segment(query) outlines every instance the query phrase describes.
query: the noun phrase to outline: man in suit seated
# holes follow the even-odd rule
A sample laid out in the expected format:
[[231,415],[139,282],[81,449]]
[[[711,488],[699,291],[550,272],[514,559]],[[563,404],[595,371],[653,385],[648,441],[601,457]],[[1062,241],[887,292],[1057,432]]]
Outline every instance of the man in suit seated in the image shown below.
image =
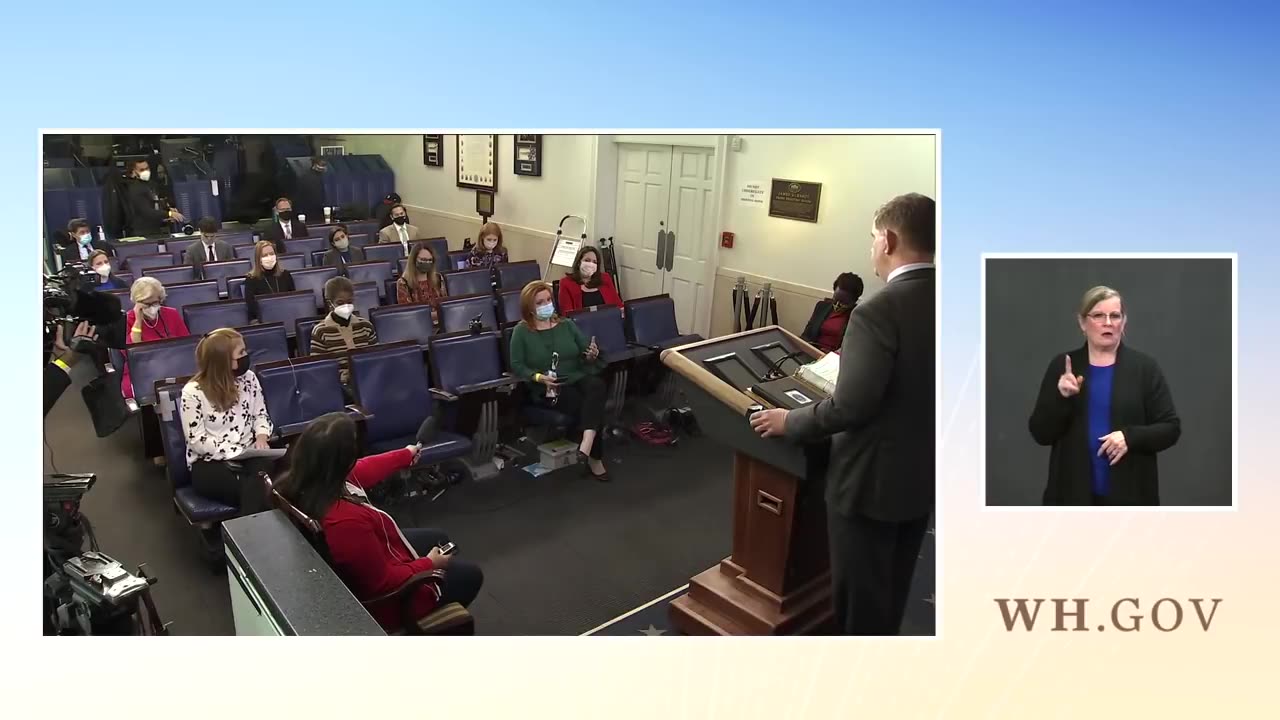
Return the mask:
[[403,205],[397,204],[392,206],[390,213],[392,224],[379,231],[379,243],[400,243],[404,253],[408,257],[410,245],[419,239],[419,231],[417,227],[408,223],[407,211]]
[[272,242],[278,255],[286,254],[286,241],[296,238],[304,238],[309,237],[309,232],[304,222],[295,216],[291,200],[286,197],[281,197],[275,201],[276,220],[263,232],[262,239]]
[[217,222],[211,217],[206,216],[200,219],[198,226],[201,236],[186,248],[185,263],[194,266],[197,276],[203,277],[203,265],[208,262],[215,262],[235,259],[232,248],[226,241],[217,238],[219,227]]
[[87,267],[89,258],[95,250],[103,250],[109,255],[114,256],[114,248],[112,244],[104,240],[94,240],[89,223],[79,217],[69,221],[67,228],[67,236],[63,239],[55,238],[55,243],[62,246],[61,255],[64,266],[76,263],[84,263]]
[[843,339],[837,383],[831,397],[796,410],[769,409],[751,415],[752,427],[765,437],[782,436],[799,443],[832,437],[825,486],[835,622],[846,635],[898,635],[914,569],[935,501],[935,201],[914,193],[896,197],[877,211],[872,224],[872,264],[876,275],[885,280],[885,287],[851,313]]

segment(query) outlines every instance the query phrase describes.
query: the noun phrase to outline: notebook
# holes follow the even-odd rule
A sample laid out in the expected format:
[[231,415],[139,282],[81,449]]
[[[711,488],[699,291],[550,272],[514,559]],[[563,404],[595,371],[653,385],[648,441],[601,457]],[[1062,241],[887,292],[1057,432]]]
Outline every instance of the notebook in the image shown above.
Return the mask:
[[799,378],[830,395],[834,393],[839,372],[840,356],[838,352],[829,352],[817,361],[802,366],[797,372]]

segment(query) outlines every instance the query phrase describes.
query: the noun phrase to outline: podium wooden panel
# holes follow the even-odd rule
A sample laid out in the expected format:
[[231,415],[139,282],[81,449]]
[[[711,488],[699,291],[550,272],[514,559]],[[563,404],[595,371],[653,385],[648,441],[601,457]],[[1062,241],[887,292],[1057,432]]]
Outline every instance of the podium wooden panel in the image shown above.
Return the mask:
[[772,326],[664,351],[662,360],[690,385],[686,393],[705,433],[735,449],[732,555],[691,579],[688,593],[671,603],[671,619],[675,628],[689,635],[781,635],[823,633],[833,630],[825,508],[819,479],[806,477],[810,452],[825,453],[825,446],[807,449],[782,439],[762,439],[751,430],[747,416],[748,407],[764,402],[732,386],[705,369],[699,359],[766,341],[780,339],[796,350],[806,350],[816,357],[819,351],[783,329]]

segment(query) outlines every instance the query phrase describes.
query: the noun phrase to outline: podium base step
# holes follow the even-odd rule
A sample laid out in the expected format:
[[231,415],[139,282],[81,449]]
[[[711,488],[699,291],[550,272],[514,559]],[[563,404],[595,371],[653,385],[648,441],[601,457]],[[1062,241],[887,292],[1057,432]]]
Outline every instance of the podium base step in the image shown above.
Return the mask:
[[671,602],[670,615],[673,624],[680,632],[690,635],[787,635],[826,634],[834,631],[830,594],[829,575],[824,575],[783,599],[764,594],[723,568],[733,566],[727,562],[700,573],[691,580],[688,594]]

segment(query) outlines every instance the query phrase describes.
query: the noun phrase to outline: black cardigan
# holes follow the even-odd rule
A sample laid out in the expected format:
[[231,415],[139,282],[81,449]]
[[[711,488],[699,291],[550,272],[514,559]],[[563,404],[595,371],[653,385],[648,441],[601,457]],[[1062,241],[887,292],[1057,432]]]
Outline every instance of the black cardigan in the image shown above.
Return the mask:
[[266,275],[256,278],[248,275],[244,286],[244,296],[247,301],[250,318],[255,320],[260,318],[256,300],[257,296],[262,295],[289,292],[294,292],[295,286],[291,274],[286,270],[279,268],[279,275],[273,275],[269,280]]
[[[1153,358],[1122,344],[1118,349],[1114,372],[1110,412],[1112,429],[1123,432],[1128,448],[1127,453],[1110,471],[1110,494],[1105,502],[1109,505],[1159,505],[1158,471],[1156,454],[1174,445],[1180,436],[1180,423],[1163,373]],[[1044,505],[1092,505],[1092,472],[1088,433],[1088,401],[1090,369],[1087,347],[1080,348],[1054,357],[1046,370],[1029,423],[1030,432],[1038,444],[1051,447],[1048,479],[1043,498]],[[1070,355],[1074,372],[1085,377],[1080,393],[1070,398],[1063,398],[1056,386],[1064,371],[1066,354]]]

